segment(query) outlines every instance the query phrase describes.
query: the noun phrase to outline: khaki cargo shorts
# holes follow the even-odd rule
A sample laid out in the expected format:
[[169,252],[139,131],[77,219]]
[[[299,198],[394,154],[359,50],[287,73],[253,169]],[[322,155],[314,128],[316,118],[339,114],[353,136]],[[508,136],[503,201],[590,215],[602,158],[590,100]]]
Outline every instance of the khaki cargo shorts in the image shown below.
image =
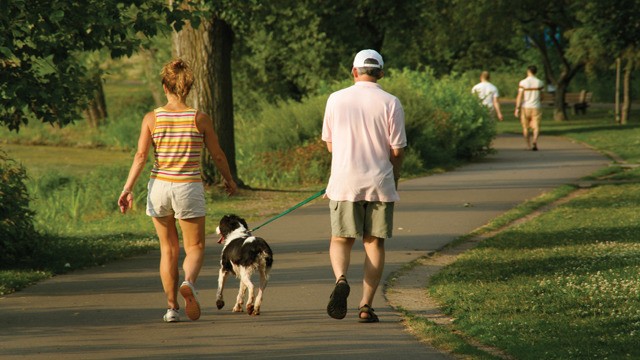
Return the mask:
[[385,239],[392,237],[394,202],[379,202],[359,201],[355,202],[330,200],[329,204],[330,208],[332,236],[337,237],[353,238],[365,236],[372,236]]

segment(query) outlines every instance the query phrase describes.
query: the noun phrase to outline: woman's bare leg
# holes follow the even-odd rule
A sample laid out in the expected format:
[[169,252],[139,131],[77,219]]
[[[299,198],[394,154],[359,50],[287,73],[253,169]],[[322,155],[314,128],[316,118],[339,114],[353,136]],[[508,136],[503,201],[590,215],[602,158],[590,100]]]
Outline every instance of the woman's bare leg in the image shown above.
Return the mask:
[[183,245],[186,255],[183,264],[183,268],[185,275],[185,281],[195,284],[204,261],[205,239],[205,217],[196,217],[198,218],[184,219],[179,220],[180,227],[182,231],[183,239]]
[[165,217],[157,218],[153,217],[153,221],[160,243],[161,256],[160,263],[160,275],[164,291],[166,295],[169,308],[175,309],[179,309],[179,304],[177,300],[178,283],[179,279],[178,263],[180,251],[178,235],[174,217],[171,215]]

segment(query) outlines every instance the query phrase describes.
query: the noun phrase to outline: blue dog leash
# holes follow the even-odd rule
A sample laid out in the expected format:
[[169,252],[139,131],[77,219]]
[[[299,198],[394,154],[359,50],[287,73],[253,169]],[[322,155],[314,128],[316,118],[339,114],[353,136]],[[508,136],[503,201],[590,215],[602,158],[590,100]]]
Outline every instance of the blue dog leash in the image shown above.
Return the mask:
[[272,218],[258,226],[252,229],[251,232],[255,231],[264,226],[291,212],[300,207],[325,194],[326,190],[327,189],[323,189],[308,198],[288,209],[276,216]]

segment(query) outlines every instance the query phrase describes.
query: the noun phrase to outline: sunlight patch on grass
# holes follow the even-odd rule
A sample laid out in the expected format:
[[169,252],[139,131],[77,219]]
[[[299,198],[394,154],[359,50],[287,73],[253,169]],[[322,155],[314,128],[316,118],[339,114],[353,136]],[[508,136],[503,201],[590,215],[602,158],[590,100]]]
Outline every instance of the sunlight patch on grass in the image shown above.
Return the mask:
[[9,156],[22,163],[28,170],[29,176],[36,177],[53,171],[74,176],[81,175],[95,169],[96,167],[108,165],[130,165],[132,161],[132,155],[128,152],[104,150],[105,149],[90,149],[66,147],[55,147],[40,145],[23,145],[5,144],[0,146],[0,149],[5,150]]

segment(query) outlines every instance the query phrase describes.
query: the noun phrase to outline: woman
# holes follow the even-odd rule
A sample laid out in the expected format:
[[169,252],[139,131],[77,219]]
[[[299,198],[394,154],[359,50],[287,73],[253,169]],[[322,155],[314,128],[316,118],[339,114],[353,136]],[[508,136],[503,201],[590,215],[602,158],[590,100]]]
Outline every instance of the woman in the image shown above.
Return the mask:
[[232,177],[226,157],[220,146],[210,116],[187,106],[185,102],[194,80],[193,72],[183,60],[177,59],[166,64],[161,71],[163,88],[167,99],[167,104],[144,115],[136,153],[128,177],[118,201],[120,211],[124,214],[133,204],[132,190],[147,160],[150,147],[153,143],[155,160],[148,185],[147,215],[151,216],[160,241],[161,254],[160,265],[160,274],[169,309],[164,316],[164,322],[179,322],[179,305],[177,299],[179,274],[178,263],[180,250],[176,218],[182,231],[183,245],[186,255],[183,263],[184,281],[178,289],[184,298],[187,318],[197,321],[201,312],[194,285],[203,264],[205,241],[205,194],[200,173],[200,156],[203,145],[207,148],[224,179],[226,190],[231,196],[238,189]]

